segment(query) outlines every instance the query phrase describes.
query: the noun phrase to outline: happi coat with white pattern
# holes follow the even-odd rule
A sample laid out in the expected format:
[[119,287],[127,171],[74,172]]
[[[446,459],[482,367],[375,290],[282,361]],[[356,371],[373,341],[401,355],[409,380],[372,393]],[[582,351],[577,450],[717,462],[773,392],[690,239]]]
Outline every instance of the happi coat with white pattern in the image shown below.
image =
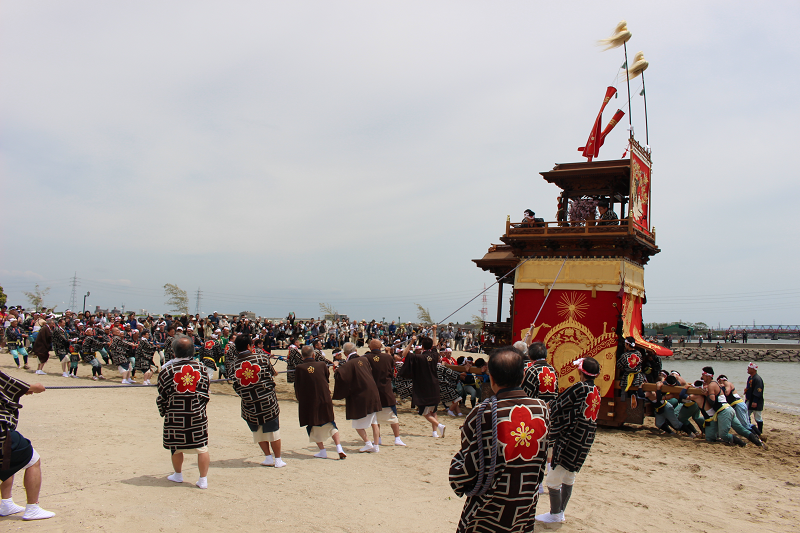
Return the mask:
[[597,416],[600,408],[601,398],[599,388],[594,385],[593,378],[588,380],[576,383],[561,393],[555,400],[550,403],[550,435],[553,448],[552,468],[560,466],[571,472],[578,472],[587,458],[595,437],[597,422]]
[[[461,431],[461,447],[451,461],[449,479],[451,487],[458,496],[467,496],[457,530],[461,533],[517,532],[522,533],[533,531],[539,486],[544,478],[548,444],[549,413],[544,400],[528,398],[521,388],[501,389],[496,395],[497,437],[496,465],[491,483],[483,494],[468,495],[480,482],[486,483],[491,470],[493,440],[491,398],[487,400],[481,418],[481,433],[477,435],[477,417],[479,409],[474,409],[466,418]],[[483,448],[483,466],[481,469],[480,452]]]

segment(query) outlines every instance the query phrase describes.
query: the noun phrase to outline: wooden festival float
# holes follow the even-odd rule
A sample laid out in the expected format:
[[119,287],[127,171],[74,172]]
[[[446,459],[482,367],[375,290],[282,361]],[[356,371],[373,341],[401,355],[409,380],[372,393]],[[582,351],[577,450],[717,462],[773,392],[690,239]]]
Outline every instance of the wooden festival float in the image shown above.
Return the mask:
[[[614,426],[630,423],[643,423],[643,401],[633,408],[630,401],[619,401],[616,360],[623,351],[623,338],[633,336],[640,351],[647,350],[659,356],[672,356],[671,350],[643,340],[642,306],[646,303],[644,268],[652,256],[660,252],[652,222],[651,182],[652,166],[650,149],[635,141],[631,126],[627,158],[615,160],[595,160],[605,137],[625,114],[619,109],[605,129],[601,131],[602,112],[617,89],[609,87],[586,146],[579,149],[588,161],[559,164],[540,175],[561,190],[557,200],[558,208],[555,221],[534,220],[515,224],[508,218],[500,244],[492,244],[483,258],[474,260],[478,267],[498,277],[497,321],[485,323],[485,334],[494,336],[496,345],[506,345],[524,338],[532,325],[531,342],[540,341],[547,345],[549,362],[557,370],[560,391],[578,381],[578,369],[572,362],[581,357],[591,356],[599,361],[601,369],[595,383],[601,389],[602,401],[597,423]],[[609,202],[609,210],[620,217],[615,220],[599,220],[595,206],[602,201]],[[511,285],[510,318],[502,322],[504,285]],[[625,61],[628,86],[636,63],[629,70]]]

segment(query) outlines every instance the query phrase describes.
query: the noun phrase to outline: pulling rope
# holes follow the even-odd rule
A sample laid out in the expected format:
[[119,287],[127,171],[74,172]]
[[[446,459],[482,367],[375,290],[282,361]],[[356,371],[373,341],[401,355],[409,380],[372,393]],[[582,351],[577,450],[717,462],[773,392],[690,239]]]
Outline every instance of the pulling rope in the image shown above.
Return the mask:
[[555,285],[566,262],[565,258],[552,284],[550,289],[547,293],[543,302],[533,322],[532,326],[535,325],[546,302]]
[[[496,397],[494,395],[481,403],[476,418],[476,431],[480,444],[478,450],[478,479],[475,486],[470,492],[466,493],[467,496],[479,496],[483,494],[491,487],[496,469],[498,444],[497,431],[497,418]],[[482,420],[485,409],[488,404],[491,404],[492,435],[491,450],[491,459],[488,474],[485,471],[485,452],[483,443]]]
[[499,278],[490,286],[479,293],[478,294],[445,318],[436,323],[439,325],[472,302],[505,278],[509,275],[513,273],[521,266],[526,263],[530,259],[526,259],[521,262],[512,270],[506,274]]

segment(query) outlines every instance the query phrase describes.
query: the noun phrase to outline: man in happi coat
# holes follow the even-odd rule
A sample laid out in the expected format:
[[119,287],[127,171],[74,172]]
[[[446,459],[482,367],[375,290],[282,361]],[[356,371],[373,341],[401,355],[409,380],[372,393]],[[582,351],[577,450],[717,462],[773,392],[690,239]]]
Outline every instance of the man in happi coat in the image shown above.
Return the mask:
[[[7,516],[24,511],[22,520],[34,520],[52,518],[55,513],[39,508],[39,498],[41,484],[41,464],[40,457],[29,440],[16,430],[21,405],[20,400],[23,395],[44,392],[46,387],[39,383],[29,385],[0,371],[0,494],[2,498],[0,505],[0,516]],[[21,470],[25,470],[24,483],[27,499],[27,507],[15,505],[12,496],[14,475]]]
[[163,437],[163,446],[171,452],[174,471],[167,479],[179,483],[183,483],[182,466],[185,453],[197,454],[200,477],[196,484],[200,489],[206,489],[208,485],[207,478],[210,462],[208,446],[208,422],[206,406],[210,399],[209,392],[210,383],[202,365],[194,359],[194,348],[192,340],[184,335],[177,335],[172,342],[173,359],[171,364],[162,368],[157,381],[158,396],[156,402],[160,415],[164,418]]
[[256,352],[250,335],[240,333],[235,340],[235,347],[238,352],[235,362],[230,361],[234,389],[241,399],[241,415],[252,432],[254,443],[258,444],[266,456],[261,465],[279,468],[287,465],[281,458],[281,447],[279,419],[280,410],[275,391],[274,377],[277,373],[269,362],[269,354]]
[[[625,351],[617,358],[617,365],[621,390],[620,395],[621,399],[625,400],[628,394],[635,395],[642,384],[646,382],[646,378],[642,371],[642,365],[643,359],[641,353],[636,349],[635,339],[629,336],[624,339]],[[632,406],[635,407],[635,401],[632,399]]]
[[578,367],[580,381],[569,387],[550,403],[550,437],[553,449],[552,468],[545,479],[550,498],[550,512],[536,516],[536,520],[548,523],[565,521],[564,511],[570,498],[576,475],[585,461],[595,438],[597,416],[601,405],[601,396],[599,388],[594,384],[594,380],[599,373],[600,365],[594,358],[589,357],[579,359],[573,363]]
[[305,426],[309,436],[309,441],[317,444],[320,451],[313,456],[317,458],[327,458],[327,452],[324,446],[324,441],[330,438],[334,441],[340,459],[345,459],[346,455],[341,446],[339,432],[335,420],[329,384],[330,375],[327,363],[315,360],[314,349],[310,346],[304,346],[301,351],[304,356],[303,362],[296,366],[296,372],[294,384],[295,392],[298,404],[299,425]]
[[421,339],[422,347],[422,353],[411,353],[411,347],[417,342],[417,337],[413,335],[410,343],[406,346],[402,354],[404,359],[403,366],[398,373],[398,378],[411,380],[413,384],[412,395],[412,400],[418,409],[418,413],[431,423],[433,438],[444,437],[446,426],[439,423],[436,411],[441,398],[439,381],[437,374],[437,366],[439,362],[439,353],[433,348],[436,341],[436,324],[433,328],[433,338],[425,337]]
[[96,352],[100,351],[105,346],[100,339],[96,336],[93,328],[86,328],[84,337],[80,349],[80,355],[83,362],[91,365],[92,369],[92,380],[105,379],[102,373],[102,367],[100,362],[96,357]]
[[[394,443],[398,446],[406,446],[400,438],[399,421],[397,414],[395,394],[392,389],[392,379],[394,372],[394,356],[381,352],[382,342],[377,339],[371,339],[368,343],[369,351],[363,355],[370,365],[373,377],[380,397],[382,409],[377,415],[378,424],[386,423],[391,426],[394,436]],[[378,444],[381,445],[380,428],[378,438]]]
[[558,396],[558,377],[554,368],[547,361],[547,348],[542,342],[535,342],[528,347],[527,354],[531,364],[526,367],[522,387],[529,397],[542,399],[548,404]]
[[297,344],[297,341],[295,337],[291,337],[286,361],[287,363],[287,383],[294,383],[294,372],[296,365],[301,364],[303,360],[303,357],[300,349]]
[[151,340],[151,336],[149,330],[143,328],[135,353],[135,369],[143,372],[143,385],[150,385],[150,378],[152,377],[154,364],[153,357],[156,351],[157,347]]
[[[355,345],[351,342],[346,342],[343,348],[347,360],[338,366],[334,372],[335,381],[333,399],[346,399],[346,419],[351,421],[353,427],[365,443],[359,452],[379,452],[379,427],[376,414],[382,410],[380,397],[369,362],[365,358],[357,354]],[[366,430],[372,428],[373,440],[368,439]]]
[[62,376],[67,377],[71,374],[68,370],[69,364],[71,360],[69,351],[70,345],[70,341],[67,333],[64,327],[65,323],[64,318],[60,318],[55,326],[53,330],[52,344],[54,353],[58,358],[62,365]]
[[134,348],[134,344],[125,340],[123,332],[116,327],[111,329],[112,339],[110,350],[110,355],[113,363],[118,366],[118,370],[122,377],[122,384],[132,384],[131,375],[131,366],[129,358],[129,350]]
[[505,347],[494,352],[489,359],[488,370],[494,394],[466,417],[461,434],[461,447],[451,462],[449,473],[450,486],[458,496],[467,496],[457,530],[460,533],[501,532],[533,532],[539,485],[543,481],[548,444],[548,432],[549,416],[544,400],[529,398],[520,387],[524,371],[524,359],[513,347]]

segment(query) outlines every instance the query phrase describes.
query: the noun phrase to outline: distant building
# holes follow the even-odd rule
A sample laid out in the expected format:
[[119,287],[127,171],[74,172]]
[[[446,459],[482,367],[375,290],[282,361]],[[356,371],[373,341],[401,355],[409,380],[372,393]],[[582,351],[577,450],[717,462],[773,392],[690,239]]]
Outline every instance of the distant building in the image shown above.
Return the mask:
[[686,337],[694,335],[694,328],[690,326],[683,324],[675,323],[670,325],[663,328],[663,334],[666,335],[678,336],[682,336]]

